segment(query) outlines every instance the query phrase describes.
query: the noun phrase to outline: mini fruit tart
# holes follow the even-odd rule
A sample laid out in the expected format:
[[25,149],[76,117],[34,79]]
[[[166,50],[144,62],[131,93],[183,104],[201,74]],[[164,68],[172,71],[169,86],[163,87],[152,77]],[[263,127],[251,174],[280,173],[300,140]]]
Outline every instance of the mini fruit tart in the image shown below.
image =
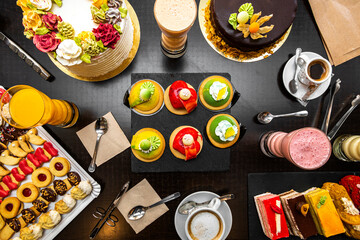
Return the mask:
[[184,81],[180,80],[178,80],[168,87],[165,91],[164,101],[165,105],[169,111],[177,115],[185,115],[193,111],[197,106],[198,97],[196,92],[194,88],[189,84]]
[[41,167],[41,168],[36,169],[32,174],[31,178],[34,185],[40,188],[50,185],[53,180],[53,176],[49,170],[49,169],[45,167]]
[[62,157],[57,157],[53,159],[52,159],[50,163],[49,168],[51,172],[54,176],[61,177],[66,175],[69,171],[71,166],[68,160]]
[[210,110],[215,111],[220,111],[226,109],[230,106],[233,98],[234,92],[231,82],[227,79],[221,76],[210,76],[203,81],[200,85],[199,90],[199,97],[201,102],[204,107]]
[[203,144],[203,139],[201,134],[196,128],[189,126],[180,126],[173,131],[170,137],[169,141],[170,149],[174,156],[180,159],[184,159],[185,161],[196,158],[199,153],[201,152]]
[[39,195],[39,190],[33,183],[29,182],[28,183],[22,184],[17,190],[17,198],[21,201],[25,203],[29,203],[35,201]]
[[208,122],[206,128],[206,132],[208,137],[210,141],[215,147],[222,148],[227,148],[233,146],[239,138],[240,134],[240,126],[237,120],[232,116],[228,114],[219,114],[212,117]]
[[164,91],[160,84],[153,80],[145,79],[146,80],[141,80],[137,82],[131,87],[128,100],[130,108],[131,108],[135,111],[140,114],[147,115],[151,115],[157,113],[162,107],[164,103]]
[[144,162],[152,162],[157,160],[161,157],[164,152],[165,148],[165,140],[162,134],[158,131],[154,129],[150,128],[144,128],[136,132],[132,139],[131,143],[131,147],[132,151],[136,158]]
[[14,197],[9,197],[5,199],[4,200],[0,206],[0,214],[6,219],[10,219],[16,217],[21,211],[23,207],[23,205],[18,198]]

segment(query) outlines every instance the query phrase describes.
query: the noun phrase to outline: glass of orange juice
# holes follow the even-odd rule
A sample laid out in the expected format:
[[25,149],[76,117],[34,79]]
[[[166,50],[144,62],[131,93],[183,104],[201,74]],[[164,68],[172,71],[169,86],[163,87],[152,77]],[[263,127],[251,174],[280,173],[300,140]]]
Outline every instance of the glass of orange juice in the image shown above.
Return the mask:
[[17,85],[7,90],[3,95],[1,101],[1,114],[3,119],[12,126],[14,127],[23,129],[30,128],[47,124],[54,125],[60,127],[67,128],[72,126],[77,122],[79,115],[79,110],[75,104],[63,100],[51,99],[45,94],[30,86],[24,85]]

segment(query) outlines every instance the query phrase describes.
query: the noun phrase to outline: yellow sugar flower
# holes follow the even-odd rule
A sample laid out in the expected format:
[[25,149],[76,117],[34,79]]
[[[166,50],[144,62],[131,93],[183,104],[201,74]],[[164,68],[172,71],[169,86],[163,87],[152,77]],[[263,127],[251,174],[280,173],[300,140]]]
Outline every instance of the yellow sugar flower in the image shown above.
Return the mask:
[[30,10],[27,6],[27,4],[31,1],[27,0],[17,0],[16,5],[17,3],[17,6],[21,7],[22,11],[25,11],[23,12]]
[[273,15],[272,14],[270,15],[259,18],[261,15],[261,10],[259,13],[253,14],[253,15],[250,21],[250,24],[238,24],[237,29],[243,33],[244,38],[246,38],[250,35],[251,38],[255,40],[261,38],[267,37],[267,35],[261,35],[269,32],[273,29],[274,25],[267,26],[261,27],[264,23],[270,20]]
[[107,0],[93,0],[93,3],[91,3],[95,6],[100,9],[101,7],[101,5],[106,4],[107,6]]
[[88,31],[83,31],[79,33],[77,37],[81,39],[82,41],[86,41],[85,40],[90,38],[91,39],[94,34],[92,32]]
[[31,29],[35,31],[38,28],[42,25],[42,21],[40,16],[34,11],[31,10],[23,12],[23,18],[22,22],[25,29]]

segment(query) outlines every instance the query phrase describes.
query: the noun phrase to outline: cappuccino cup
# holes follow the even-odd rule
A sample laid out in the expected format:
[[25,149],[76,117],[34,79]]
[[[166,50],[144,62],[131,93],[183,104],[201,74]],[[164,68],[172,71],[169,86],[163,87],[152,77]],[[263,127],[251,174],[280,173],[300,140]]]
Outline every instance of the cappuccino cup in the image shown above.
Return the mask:
[[306,55],[302,55],[301,58],[304,59],[305,63],[300,70],[298,74],[298,80],[302,83],[306,85],[311,85],[313,84],[318,85],[322,83],[331,79],[332,75],[332,67],[329,61],[324,58],[320,57],[310,58]]
[[[197,209],[191,212],[186,221],[185,225],[185,229],[186,235],[189,240],[223,240],[225,231],[225,222],[222,216],[217,210],[220,204],[215,204],[213,205],[209,204],[209,207]],[[217,197],[216,200],[220,201]]]

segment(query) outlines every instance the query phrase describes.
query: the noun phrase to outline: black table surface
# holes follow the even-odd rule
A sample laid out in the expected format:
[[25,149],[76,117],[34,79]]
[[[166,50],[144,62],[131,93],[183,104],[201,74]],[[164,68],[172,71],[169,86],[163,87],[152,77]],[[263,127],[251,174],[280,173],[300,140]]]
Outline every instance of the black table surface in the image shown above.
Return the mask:
[[[308,118],[296,118],[278,119],[266,126],[258,124],[254,119],[258,112],[267,111],[274,113],[283,113],[305,109],[286,92],[282,84],[282,73],[285,63],[294,53],[296,48],[300,47],[305,51],[312,51],[326,57],[326,53],[310,7],[307,0],[298,0],[298,11],[289,37],[283,46],[272,56],[265,60],[252,63],[238,63],[223,58],[209,46],[202,35],[197,20],[189,33],[188,51],[184,57],[174,60],[164,57],[160,50],[160,31],[157,26],[153,14],[154,0],[130,1],[136,12],[141,26],[141,41],[138,53],[132,64],[121,74],[105,82],[92,83],[76,80],[64,74],[50,61],[47,55],[37,50],[33,43],[23,36],[22,13],[14,1],[0,1],[0,29],[29,53],[56,77],[54,82],[46,82],[17,56],[4,44],[0,43],[0,84],[8,87],[19,84],[28,84],[42,91],[51,97],[73,101],[81,109],[81,116],[76,126],[69,129],[62,129],[50,126],[45,127],[86,170],[91,158],[75,133],[97,118],[111,111],[130,140],[130,112],[122,103],[122,97],[129,86],[131,73],[204,72],[230,72],[235,87],[242,94],[240,100],[232,109],[232,114],[247,126],[248,131],[242,140],[231,149],[231,166],[229,171],[217,173],[154,173],[136,174],[131,172],[130,157],[130,148],[97,169],[93,176],[102,186],[102,193],[58,235],[57,239],[86,239],[97,220],[91,216],[97,206],[107,207],[123,184],[130,179],[133,185],[146,178],[162,198],[178,190],[183,194],[180,198],[167,204],[170,210],[147,228],[136,235],[117,210],[115,213],[120,220],[116,228],[105,227],[98,235],[98,239],[178,239],[173,220],[176,207],[185,196],[196,191],[203,190],[213,191],[219,194],[232,193],[236,195],[236,199],[228,202],[233,214],[233,226],[228,238],[233,240],[248,239],[247,198],[247,174],[254,172],[286,172],[301,171],[286,160],[267,158],[262,154],[258,145],[258,140],[261,133],[271,130],[289,131],[306,126],[320,127],[328,97],[324,96],[310,102],[306,108],[309,112]],[[336,96],[334,107],[334,119],[339,118],[340,110],[348,107],[351,94],[360,92],[360,62],[359,57],[333,68],[334,78],[342,78],[341,91]],[[317,171],[353,171],[360,166],[356,163],[345,163],[332,156],[327,164]],[[359,120],[360,110],[356,109],[338,133],[360,134]]]

